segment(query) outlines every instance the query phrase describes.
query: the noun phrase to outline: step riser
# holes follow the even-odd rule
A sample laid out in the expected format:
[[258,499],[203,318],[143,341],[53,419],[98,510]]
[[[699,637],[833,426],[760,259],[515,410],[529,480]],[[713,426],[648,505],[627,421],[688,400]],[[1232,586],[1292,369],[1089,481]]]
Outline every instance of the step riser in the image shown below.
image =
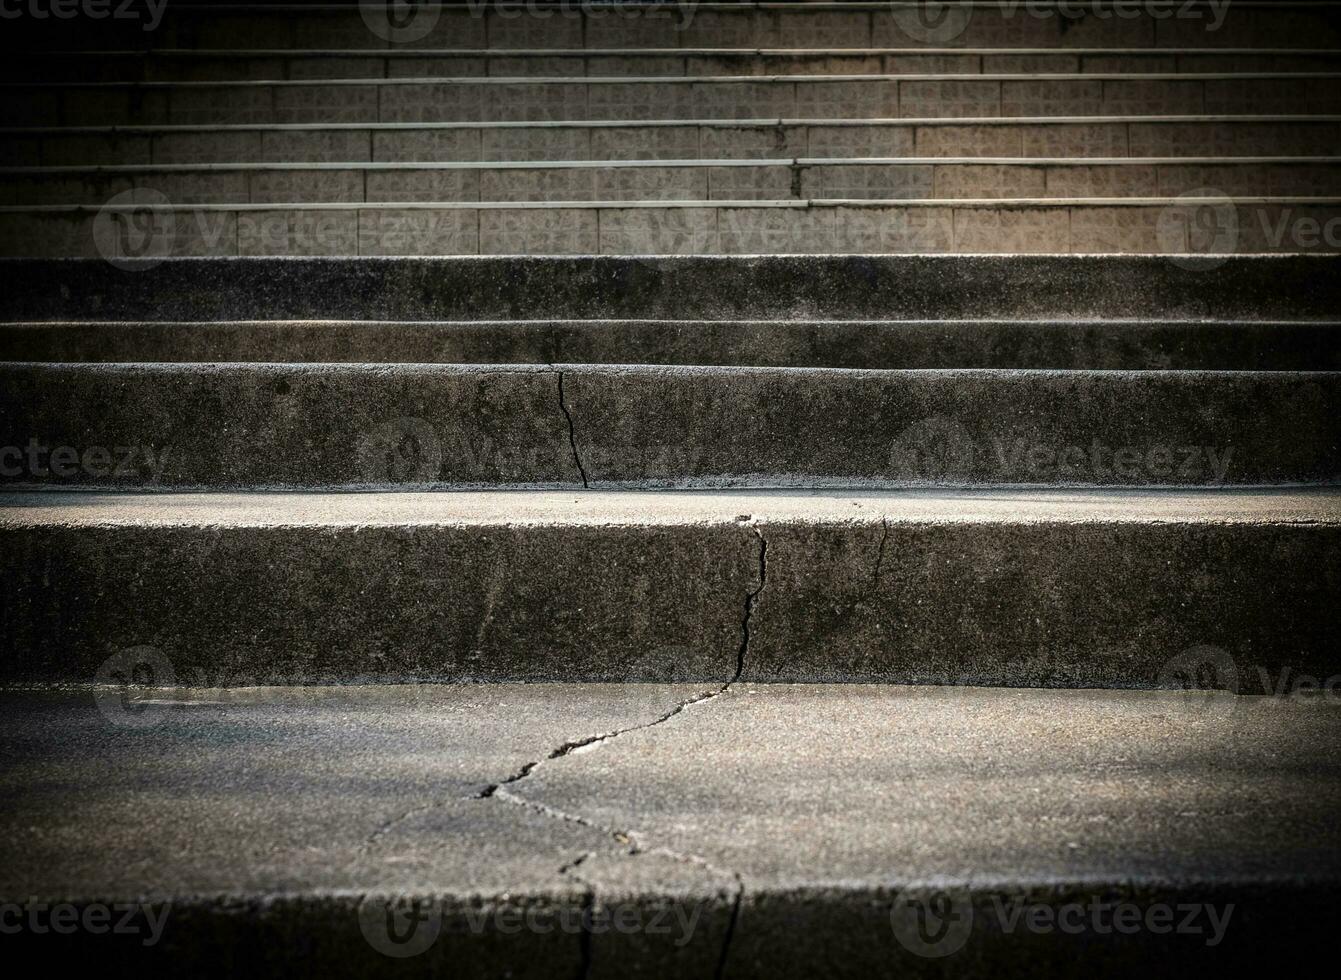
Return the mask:
[[662,319],[773,319],[1186,318],[1204,320],[1334,319],[1341,306],[1341,275],[1332,256],[1233,257],[1212,268],[1193,269],[1156,257],[930,257],[811,257],[685,258],[541,258],[362,260],[167,260],[116,267],[101,260],[0,260],[0,278],[15,286],[0,292],[0,317],[8,321],[314,319],[369,320],[457,320],[649,318]]
[[587,127],[583,126],[416,129],[279,130],[205,131],[153,134],[11,134],[0,147],[0,160],[11,166],[298,162],[437,162],[597,160],[773,159],[811,157],[1050,157],[1333,156],[1341,144],[1341,125],[1333,121],[1294,122],[1122,122],[926,125],[873,123],[856,126],[829,125],[649,126]]
[[6,46],[59,50],[74,47],[129,49],[150,47],[219,49],[314,48],[387,48],[389,44],[449,50],[557,48],[580,49],[745,47],[753,48],[990,47],[1049,48],[1324,47],[1341,45],[1341,25],[1331,10],[1236,2],[1215,12],[1207,5],[1163,4],[1156,10],[1129,6],[1125,16],[1092,16],[1088,4],[1031,14],[1024,4],[975,7],[969,18],[955,12],[937,31],[920,30],[916,4],[907,4],[897,11],[882,2],[859,9],[824,11],[736,8],[688,2],[619,12],[575,4],[550,16],[530,13],[523,4],[501,12],[439,10],[409,21],[402,31],[388,31],[384,20],[370,24],[355,10],[317,13],[203,12],[168,6],[151,32],[148,20],[17,21]]
[[[156,213],[124,206],[100,214],[90,206],[80,210],[12,210],[0,212],[0,257],[105,257],[119,262],[170,257],[572,255],[938,254],[953,255],[1004,253],[1171,255],[1293,253],[1334,254],[1341,251],[1341,205],[1325,199],[1217,205],[1211,212],[1172,199],[1160,204],[955,205],[858,207],[822,202],[784,206],[673,205],[506,208],[358,206],[318,209],[253,207],[201,209],[188,205]],[[1196,217],[1209,212],[1212,232],[1202,235]]]
[[[1327,949],[1318,940],[1319,919],[1305,928],[1293,909],[1333,909],[1341,890],[1332,884],[1135,886],[1117,879],[1067,887],[1052,883],[974,888],[974,931],[953,962],[980,975],[1016,973],[1025,963],[1031,976],[1060,978],[1072,975],[1078,956],[1103,967],[1086,971],[1091,977],[1119,977],[1173,969],[1185,974],[1308,969]],[[668,889],[665,893],[598,893],[599,911],[592,913],[585,896],[549,892],[481,899],[476,894],[444,895],[440,891],[403,892],[371,906],[379,915],[392,900],[432,912],[435,939],[425,952],[409,960],[417,968],[470,980],[506,975],[521,980],[585,973],[586,956],[605,968],[593,968],[590,977],[709,975],[726,945],[733,907],[729,895],[689,896]],[[299,897],[237,897],[224,911],[207,903],[173,901],[163,940],[149,949],[142,915],[131,921],[142,931],[129,936],[35,935],[25,931],[11,940],[18,956],[25,953],[73,973],[93,958],[102,975],[131,980],[166,969],[198,977],[253,977],[319,971],[322,976],[363,978],[402,977],[404,960],[389,958],[363,937],[368,908],[355,898],[309,893]],[[894,887],[749,891],[729,944],[731,963],[748,964],[751,975],[791,980],[833,971],[836,958],[798,937],[816,935],[843,940],[841,964],[857,977],[892,970],[902,977],[936,977],[926,959],[899,944],[889,926]],[[1105,916],[1116,908],[1136,913],[1134,935],[1089,932],[1089,922],[1075,915],[1101,907]],[[1145,909],[1200,923],[1204,934],[1166,936],[1141,929]],[[1045,923],[1085,921],[1082,936],[1051,928],[1021,935],[1023,927],[1003,928],[1004,915],[1021,909]],[[1214,947],[1206,910],[1229,911],[1225,935]],[[82,918],[90,904],[53,901]],[[612,925],[635,923],[654,934],[630,933]],[[684,936],[680,923],[692,916],[695,928]],[[236,950],[223,966],[216,950]]]
[[[862,372],[795,369],[391,366],[199,366],[11,365],[0,367],[0,446],[9,447],[0,481],[10,485],[218,488],[384,486],[545,486],[582,484],[649,487],[951,484],[1150,486],[1323,483],[1341,481],[1341,373],[1162,373]],[[37,457],[22,447],[46,447]]]
[[583,80],[505,83],[465,80],[445,82],[386,82],[379,84],[250,84],[241,86],[65,87],[58,85],[8,85],[0,102],[0,125],[152,125],[451,122],[569,120],[828,118],[870,119],[1136,115],[1143,114],[1324,114],[1341,112],[1341,86],[1336,78],[1270,78],[1077,80],[1043,77],[1019,80],[901,80],[874,78],[818,81],[762,80],[745,82],[671,80],[594,83]]
[[727,680],[737,669],[746,596],[759,588],[761,537],[766,543],[766,586],[751,603],[746,680],[861,680],[1025,686],[1161,686],[1168,662],[1192,646],[1222,647],[1234,661],[1241,693],[1260,691],[1263,677],[1337,675],[1335,594],[1341,579],[1341,528],[1329,525],[1084,522],[874,523],[854,507],[850,523],[772,522],[629,526],[333,526],[285,527],[18,525],[21,509],[0,527],[0,576],[10,652],[1,669],[4,681],[92,681],[103,662],[122,649],[149,645],[167,659],[174,683],[206,687],[367,679],[505,680]]
[[924,199],[1173,197],[1214,187],[1224,195],[1341,197],[1341,167],[1333,163],[1145,164],[1086,166],[1056,165],[871,164],[771,166],[705,166],[384,170],[220,170],[207,173],[58,173],[38,175],[0,174],[0,205],[103,204],[115,196],[138,191],[148,203],[161,195],[174,204],[444,202],[685,200]]
[[1085,323],[882,322],[524,321],[505,323],[454,322],[442,324],[335,322],[0,324],[0,361],[129,362],[206,362],[543,364],[547,363],[707,365],[897,369],[991,368],[1021,369],[1341,371],[1341,323]]
[[950,54],[868,53],[809,55],[734,53],[678,54],[674,53],[528,54],[488,53],[388,57],[349,51],[337,55],[212,57],[202,54],[103,57],[48,54],[9,58],[0,69],[0,80],[67,82],[260,81],[318,79],[524,77],[710,76],[937,74],[1306,73],[1337,71],[1341,56],[1315,52],[1295,54],[1176,53],[1155,50],[1139,53],[1034,53]]

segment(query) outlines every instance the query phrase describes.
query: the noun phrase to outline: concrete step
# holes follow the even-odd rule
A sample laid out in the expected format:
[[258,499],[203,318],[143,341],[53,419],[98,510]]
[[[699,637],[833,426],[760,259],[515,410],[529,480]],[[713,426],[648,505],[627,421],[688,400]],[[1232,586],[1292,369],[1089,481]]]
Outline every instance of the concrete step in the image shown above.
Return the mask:
[[[1102,977],[1173,968],[1185,976],[1306,968],[1330,951],[1341,878],[1339,715],[1336,697],[1236,698],[1204,713],[1181,692],[1050,691],[740,684],[677,710],[697,689],[668,685],[550,685],[139,691],[4,692],[0,724],[7,806],[0,820],[0,899],[17,907],[11,945],[60,969],[96,958],[106,975],[282,976],[311,969],[335,977],[403,976],[412,970],[471,977],[873,976],[939,977],[947,967],[975,975],[1070,976],[1078,959]],[[101,902],[117,932],[48,928],[49,921],[81,923]]]
[[[560,365],[264,364],[0,364],[0,483],[8,486],[191,489],[546,486],[751,487],[962,485],[1197,486],[1341,483],[1341,372],[929,371],[875,371],[848,369]],[[109,465],[111,448],[134,450],[132,466]]]
[[892,369],[977,368],[981,369],[1341,371],[1341,323],[1334,321],[1138,321],[978,320],[876,321],[540,320],[423,322],[293,320],[225,322],[33,322],[0,324],[0,362],[220,362],[546,364],[550,363],[702,365]]
[[848,119],[1113,116],[1182,114],[1341,113],[1341,76],[1333,73],[1281,74],[971,74],[731,77],[456,78],[226,82],[92,83],[0,83],[0,126],[450,122],[454,121],[669,120],[788,118],[844,118]]
[[1297,197],[1341,198],[1341,158],[1223,158],[1019,160],[1011,158],[799,159],[772,161],[573,161],[519,165],[469,163],[269,164],[183,164],[99,167],[0,168],[0,205],[103,204],[113,199],[127,203],[222,204],[569,201],[891,199],[1173,198],[1183,194]]
[[1197,116],[1046,118],[947,120],[746,120],[736,121],[432,124],[13,128],[0,131],[0,161],[9,166],[291,162],[427,162],[601,160],[983,157],[1063,158],[1335,156],[1341,144],[1341,117],[1280,116],[1219,118]]
[[1183,262],[1218,264],[1222,255],[1276,253],[1333,254],[1341,250],[1341,200],[1333,197],[1225,197],[1212,187],[1212,197],[986,199],[619,201],[445,203],[172,205],[164,198],[153,204],[0,206],[0,257],[103,257],[117,264],[185,256],[227,257],[551,255],[968,254],[1003,253],[1184,255]]
[[0,596],[9,647],[0,674],[6,682],[110,682],[147,673],[163,682],[218,687],[366,680],[691,681],[719,685],[739,676],[748,680],[868,681],[1066,687],[1166,687],[1198,682],[1248,693],[1279,687],[1279,677],[1332,678],[1339,672],[1336,593],[1341,579],[1341,493],[1334,488],[1245,491],[1000,491],[625,493],[153,494],[19,493],[0,500]]
[[296,80],[322,78],[366,79],[408,77],[713,76],[900,74],[1135,73],[1303,73],[1336,71],[1341,55],[1331,49],[1250,48],[1209,51],[1205,47],[1180,49],[939,48],[805,49],[557,49],[444,51],[426,48],[317,50],[195,50],[67,51],[13,52],[0,67],[0,79],[11,81],[72,81],[103,82]]
[[1063,3],[1007,4],[995,2],[954,4],[944,13],[913,2],[836,4],[790,3],[696,3],[620,4],[617,12],[598,4],[427,4],[396,22],[380,4],[280,7],[264,4],[151,4],[130,0],[130,16],[79,19],[15,18],[2,43],[14,49],[269,48],[351,48],[375,50],[408,46],[444,49],[590,48],[772,48],[822,45],[829,48],[918,47],[1127,48],[1234,47],[1269,46],[1311,48],[1341,44],[1341,21],[1334,3],[1160,1],[1136,6]]
[[304,319],[375,320],[638,319],[970,319],[983,318],[1094,320],[1121,318],[1219,320],[1333,319],[1341,305],[1341,279],[1334,256],[1236,256],[1201,264],[1149,256],[810,256],[505,258],[144,260],[113,265],[103,260],[0,260],[0,279],[12,285],[0,293],[0,321],[38,321]]

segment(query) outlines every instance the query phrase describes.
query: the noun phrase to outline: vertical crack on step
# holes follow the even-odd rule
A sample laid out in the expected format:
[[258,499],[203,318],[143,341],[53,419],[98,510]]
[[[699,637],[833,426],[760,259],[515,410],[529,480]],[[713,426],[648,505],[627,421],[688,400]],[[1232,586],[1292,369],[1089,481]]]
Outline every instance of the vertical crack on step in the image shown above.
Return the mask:
[[739,874],[734,874],[737,884],[736,892],[729,915],[726,929],[718,959],[714,972],[714,980],[722,980],[725,974],[731,946],[736,930],[740,914],[744,892],[744,882]]
[[591,924],[596,900],[595,884],[583,878],[574,871],[597,852],[588,851],[563,865],[558,872],[561,876],[568,876],[583,886],[583,898],[581,908],[581,920],[583,927],[579,932],[579,962],[576,976],[578,980],[587,980],[591,973],[593,959],[592,936]]
[[881,520],[882,528],[882,533],[879,544],[869,592],[873,595],[878,588],[883,567],[886,545],[889,532],[888,519],[882,516]]
[[753,530],[759,541],[758,570],[758,586],[746,595],[743,618],[741,624],[741,641],[738,649],[736,670],[734,676],[722,689],[722,693],[739,679],[743,674],[748,654],[751,635],[751,624],[755,603],[767,583],[767,541],[757,527]]
[[587,980],[591,973],[593,958],[592,935],[593,931],[590,925],[593,916],[595,904],[595,888],[586,882],[582,883],[587,885],[582,905],[582,920],[585,927],[580,930],[578,938],[579,948],[579,962],[577,974],[577,980]]
[[558,394],[560,407],[567,421],[569,440],[574,462],[580,475],[584,489],[590,489],[586,472],[581,460],[576,441],[574,420],[566,404],[564,389],[564,371],[558,371]]
[[758,557],[758,581],[756,586],[746,594],[741,625],[741,637],[734,674],[717,688],[701,692],[679,701],[668,710],[652,720],[602,733],[565,741],[553,749],[543,758],[526,763],[514,774],[497,783],[490,784],[474,795],[473,799],[486,799],[495,796],[501,788],[522,781],[544,762],[562,758],[579,749],[601,744],[626,734],[656,727],[679,715],[689,706],[710,701],[726,693],[742,676],[748,655],[751,636],[751,626],[756,602],[767,583],[767,541],[757,527],[752,529],[759,542]]
[[[768,582],[767,541],[757,526],[751,528],[759,543],[757,557],[757,584],[746,593],[740,627],[741,635],[734,675],[714,690],[705,691],[680,701],[667,711],[650,721],[605,733],[567,741],[554,748],[542,759],[526,763],[517,772],[498,783],[488,785],[472,798],[494,799],[530,810],[552,819],[575,824],[607,835],[629,858],[644,854],[657,854],[732,878],[736,884],[725,933],[714,971],[715,980],[723,978],[740,914],[745,888],[743,877],[739,872],[717,866],[700,856],[661,847],[650,849],[640,844],[634,831],[601,824],[587,817],[518,795],[511,787],[530,776],[544,762],[564,757],[580,749],[609,741],[628,733],[649,729],[665,723],[692,705],[711,701],[725,694],[743,675],[749,652],[752,622],[757,601]],[[569,876],[585,885],[583,914],[590,915],[595,903],[595,886],[573,872],[597,852],[587,852],[558,868],[558,874]],[[591,971],[593,951],[590,930],[584,929],[580,938],[579,980],[586,980]],[[562,376],[560,372],[560,388],[562,405]]]

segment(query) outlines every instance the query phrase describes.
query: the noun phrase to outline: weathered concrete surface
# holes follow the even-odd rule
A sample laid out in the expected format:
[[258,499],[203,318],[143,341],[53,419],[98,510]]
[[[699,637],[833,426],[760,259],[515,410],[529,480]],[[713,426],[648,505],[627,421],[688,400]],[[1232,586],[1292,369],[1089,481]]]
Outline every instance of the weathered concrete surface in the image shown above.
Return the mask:
[[389,322],[383,321],[87,322],[0,324],[0,361],[255,362],[541,364],[657,364],[894,369],[994,368],[1019,369],[1341,371],[1341,325],[1333,321],[1234,322],[1194,321],[987,321],[983,320],[891,321],[520,320],[516,321]]
[[536,46],[602,51],[613,48],[658,50],[701,47],[794,48],[819,42],[840,50],[887,46],[936,49],[951,41],[955,47],[998,45],[1014,48],[1176,48],[1192,41],[1199,47],[1241,47],[1271,43],[1299,49],[1333,45],[1340,35],[1329,4],[1236,1],[1220,11],[1200,1],[1179,5],[1187,13],[1178,19],[1164,6],[1127,8],[1122,17],[1064,4],[1035,4],[1036,13],[1022,20],[1018,8],[988,5],[950,14],[947,31],[916,30],[915,3],[675,3],[619,4],[619,10],[596,4],[539,3],[530,6],[445,4],[431,13],[390,21],[380,7],[362,12],[353,2],[315,5],[302,11],[265,10],[266,4],[239,5],[186,2],[160,7],[155,15],[138,2],[123,5],[137,15],[120,18],[18,18],[0,46],[20,50],[198,48],[211,50],[302,49],[322,42],[372,55],[386,48],[388,35],[430,50],[452,51]]
[[3,680],[85,681],[128,664],[168,665],[176,683],[210,686],[365,679],[683,680],[835,680],[1047,686],[1168,687],[1206,663],[1212,683],[1249,693],[1279,687],[1282,672],[1326,678],[1341,671],[1336,600],[1341,581],[1341,492],[1334,490],[1204,492],[1032,491],[846,492],[121,495],[30,493],[0,497],[0,596],[10,652],[0,669]]
[[[791,486],[880,484],[1157,485],[1323,483],[1341,481],[1341,373],[931,371],[898,372],[798,369],[575,367],[565,369],[565,407],[573,422],[575,451],[589,485]],[[1130,465],[1111,453],[1128,451],[1141,459]]]
[[[970,485],[1158,486],[1320,484],[1341,482],[1341,372],[1237,372],[863,371],[842,369],[536,365],[0,364],[0,483],[22,486],[246,489],[263,488],[540,486],[723,487]],[[121,465],[122,449],[132,451],[133,465]]]
[[[211,488],[418,485],[581,485],[557,373],[535,366],[517,366],[50,365],[0,368],[0,446],[74,447],[80,461],[71,469],[58,459],[8,456],[4,482],[24,484],[62,483],[110,487],[146,486]],[[113,458],[86,459],[100,447]]]
[[491,66],[486,59],[497,54],[486,50],[446,50],[426,56],[423,50],[378,49],[361,52],[297,49],[284,52],[167,50],[102,52],[98,58],[88,58],[85,52],[15,51],[0,66],[0,78],[15,81],[151,81],[200,79],[247,80],[312,77],[337,78],[393,77],[419,73],[429,65],[441,76],[478,78],[501,66],[513,77],[566,75],[609,76],[709,75],[750,76],[785,74],[877,74],[950,68],[965,73],[997,72],[1026,62],[1034,74],[1100,70],[1122,72],[1147,70],[1154,63],[1167,72],[1336,71],[1339,57],[1333,50],[1264,51],[1140,50],[1068,49],[1043,59],[995,48],[961,49],[955,56],[910,54],[906,49],[829,49],[753,50],[708,47],[695,49],[640,51],[636,49],[593,51],[554,48],[512,51]]
[[[2,693],[0,796],[0,902],[40,897],[79,905],[135,900],[167,914],[160,941],[146,949],[149,922],[137,915],[138,936],[6,934],[6,948],[22,945],[58,963],[93,955],[115,975],[138,964],[181,974],[227,975],[296,966],[348,976],[389,974],[410,964],[421,970],[435,962],[453,976],[546,976],[578,972],[585,952],[579,936],[582,911],[591,904],[591,884],[559,869],[591,851],[620,851],[605,834],[482,797],[484,791],[582,740],[649,723],[705,690],[673,685],[463,686],[181,691],[85,689],[76,694]],[[386,956],[385,902],[405,896],[430,899],[446,927],[430,951],[407,962]],[[662,946],[682,957],[717,960],[731,895],[700,887],[682,903],[695,916],[692,942],[679,948],[653,934],[649,956]],[[551,931],[506,934],[510,917],[527,915]],[[626,937],[590,937],[586,956]],[[658,897],[667,903],[680,897],[670,887]]]
[[403,320],[576,318],[746,319],[1169,318],[1239,319],[1334,318],[1341,307],[1341,260],[1327,256],[1237,256],[1212,269],[1189,269],[1153,256],[866,256],[494,258],[386,259],[153,259],[127,271],[97,259],[0,260],[0,278],[13,285],[0,296],[0,318],[7,320],[109,320],[366,319]]
[[[1226,902],[1268,881],[1283,890],[1272,900],[1259,894],[1239,907],[1245,929],[1217,954],[1259,961],[1322,949],[1322,934],[1298,919],[1303,906],[1283,897],[1293,888],[1334,890],[1341,867],[1341,770],[1336,757],[1341,709],[1335,697],[1302,703],[1245,698],[1208,706],[1172,693],[1056,692],[878,687],[799,688],[737,685],[721,698],[689,709],[675,719],[541,769],[511,788],[516,797],[633,834],[634,843],[690,853],[742,877],[744,898],[725,974],[874,976],[877,972],[988,975],[1017,955],[1020,972],[1067,972],[1082,953],[1097,954],[1086,966],[1104,972],[1147,956],[1202,972],[1207,965],[1206,937],[1000,935],[992,897],[1027,895],[1044,904],[1102,900]],[[974,930],[961,950],[940,962],[911,956],[889,935],[892,894],[912,887],[975,902]],[[1268,931],[1257,948],[1247,934],[1264,925]],[[1291,907],[1272,915],[1273,900]]]
[[[26,928],[6,940],[58,962],[92,952],[112,975],[148,968],[214,975],[302,966],[351,977],[436,969],[455,975],[736,976],[1070,974],[1080,956],[1097,975],[1172,964],[1196,976],[1244,966],[1298,968],[1329,947],[1341,877],[1341,708],[1334,697],[1197,701],[1178,693],[738,685],[660,720],[690,689],[601,685],[219,691],[94,690],[5,692],[0,720],[5,805],[0,810],[0,899],[16,902],[171,902],[157,944],[145,948],[147,919],[133,936],[39,935]],[[397,961],[376,950],[382,907],[383,896],[412,897],[445,928],[422,953]],[[910,896],[945,901],[971,924],[921,958],[898,938]],[[587,906],[629,912],[628,927],[589,934],[553,927],[559,914]],[[1070,904],[1085,909],[1065,930],[1009,917],[1019,901],[1055,914]],[[1113,935],[1113,906],[1135,906],[1137,928]],[[531,908],[537,929],[492,913]],[[624,729],[629,731],[573,750],[574,742]],[[655,934],[653,912],[679,911]],[[1181,907],[1162,920],[1146,918],[1164,903]]]

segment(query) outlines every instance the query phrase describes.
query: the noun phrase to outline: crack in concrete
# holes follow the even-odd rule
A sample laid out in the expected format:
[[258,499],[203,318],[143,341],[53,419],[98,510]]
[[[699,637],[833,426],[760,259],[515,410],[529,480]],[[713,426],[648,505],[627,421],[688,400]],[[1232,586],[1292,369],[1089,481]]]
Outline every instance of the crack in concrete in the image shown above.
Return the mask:
[[744,613],[741,625],[742,638],[738,651],[736,673],[719,693],[723,693],[743,675],[751,636],[750,627],[755,602],[767,584],[767,541],[756,525],[753,530],[760,543],[758,563],[759,585],[746,596]]
[[[530,762],[500,783],[490,784],[472,798],[495,799],[532,810],[550,818],[578,825],[607,835],[620,846],[625,855],[655,854],[704,868],[735,880],[736,886],[726,931],[714,972],[715,980],[723,977],[746,889],[740,872],[718,866],[697,855],[662,847],[648,848],[640,844],[636,832],[601,824],[587,817],[520,796],[507,787],[522,781],[544,762],[565,757],[578,749],[603,743],[628,733],[653,728],[670,720],[692,705],[711,701],[725,694],[743,675],[749,652],[752,620],[756,603],[767,584],[767,540],[757,526],[752,529],[759,542],[758,559],[758,584],[745,596],[735,674],[718,688],[683,700],[654,720],[607,733],[564,742],[543,759]],[[596,852],[587,852],[561,867],[558,873],[572,877],[587,887],[583,913],[588,915],[595,902],[595,886],[572,872]],[[584,980],[590,973],[592,958],[590,930],[582,930],[579,980]]]
[[567,421],[570,445],[574,461],[580,475],[584,489],[590,489],[586,472],[581,460],[576,441],[574,420],[566,404],[564,393],[564,371],[558,371],[558,394],[560,407]]
[[878,588],[883,567],[885,552],[889,531],[888,519],[882,516],[881,520],[882,528],[882,534],[879,544],[869,594],[874,594]]
[[758,585],[746,595],[741,627],[741,640],[737,650],[736,669],[731,678],[714,690],[705,691],[677,702],[671,709],[649,721],[619,729],[567,741],[554,748],[546,757],[526,763],[515,773],[497,783],[489,784],[472,798],[479,799],[491,798],[503,787],[520,781],[528,776],[542,763],[567,756],[576,750],[605,743],[626,734],[658,726],[677,716],[690,706],[712,700],[727,692],[742,676],[746,663],[751,636],[750,626],[756,601],[767,584],[767,541],[757,527],[752,529],[759,541],[758,570]]
[[745,889],[744,882],[740,875],[733,872],[737,882],[737,890],[732,905],[725,934],[714,973],[714,980],[723,980],[728,962],[730,949],[739,919]]
[[[717,865],[698,855],[661,846],[647,847],[640,843],[638,833],[601,824],[589,818],[520,796],[500,787],[495,794],[497,799],[525,808],[549,817],[604,833],[621,846],[618,850],[626,856],[655,855],[702,868],[718,875],[732,878],[736,885],[723,941],[714,970],[714,980],[723,978],[740,913],[745,891],[744,878],[739,872]],[[597,854],[589,850],[561,867],[559,873],[568,875],[587,887],[589,904],[584,904],[584,915],[594,906],[595,887],[591,882],[572,874],[572,870]],[[589,930],[584,930],[580,941],[583,945],[582,960],[584,972],[591,969],[591,952]]]
[[596,902],[596,885],[576,873],[576,869],[591,857],[595,856],[596,852],[588,851],[562,866],[557,873],[571,878],[583,886],[584,890],[581,911],[581,920],[584,926],[579,934],[579,962],[577,972],[577,980],[587,980],[590,976],[593,962],[592,931],[591,924]]

